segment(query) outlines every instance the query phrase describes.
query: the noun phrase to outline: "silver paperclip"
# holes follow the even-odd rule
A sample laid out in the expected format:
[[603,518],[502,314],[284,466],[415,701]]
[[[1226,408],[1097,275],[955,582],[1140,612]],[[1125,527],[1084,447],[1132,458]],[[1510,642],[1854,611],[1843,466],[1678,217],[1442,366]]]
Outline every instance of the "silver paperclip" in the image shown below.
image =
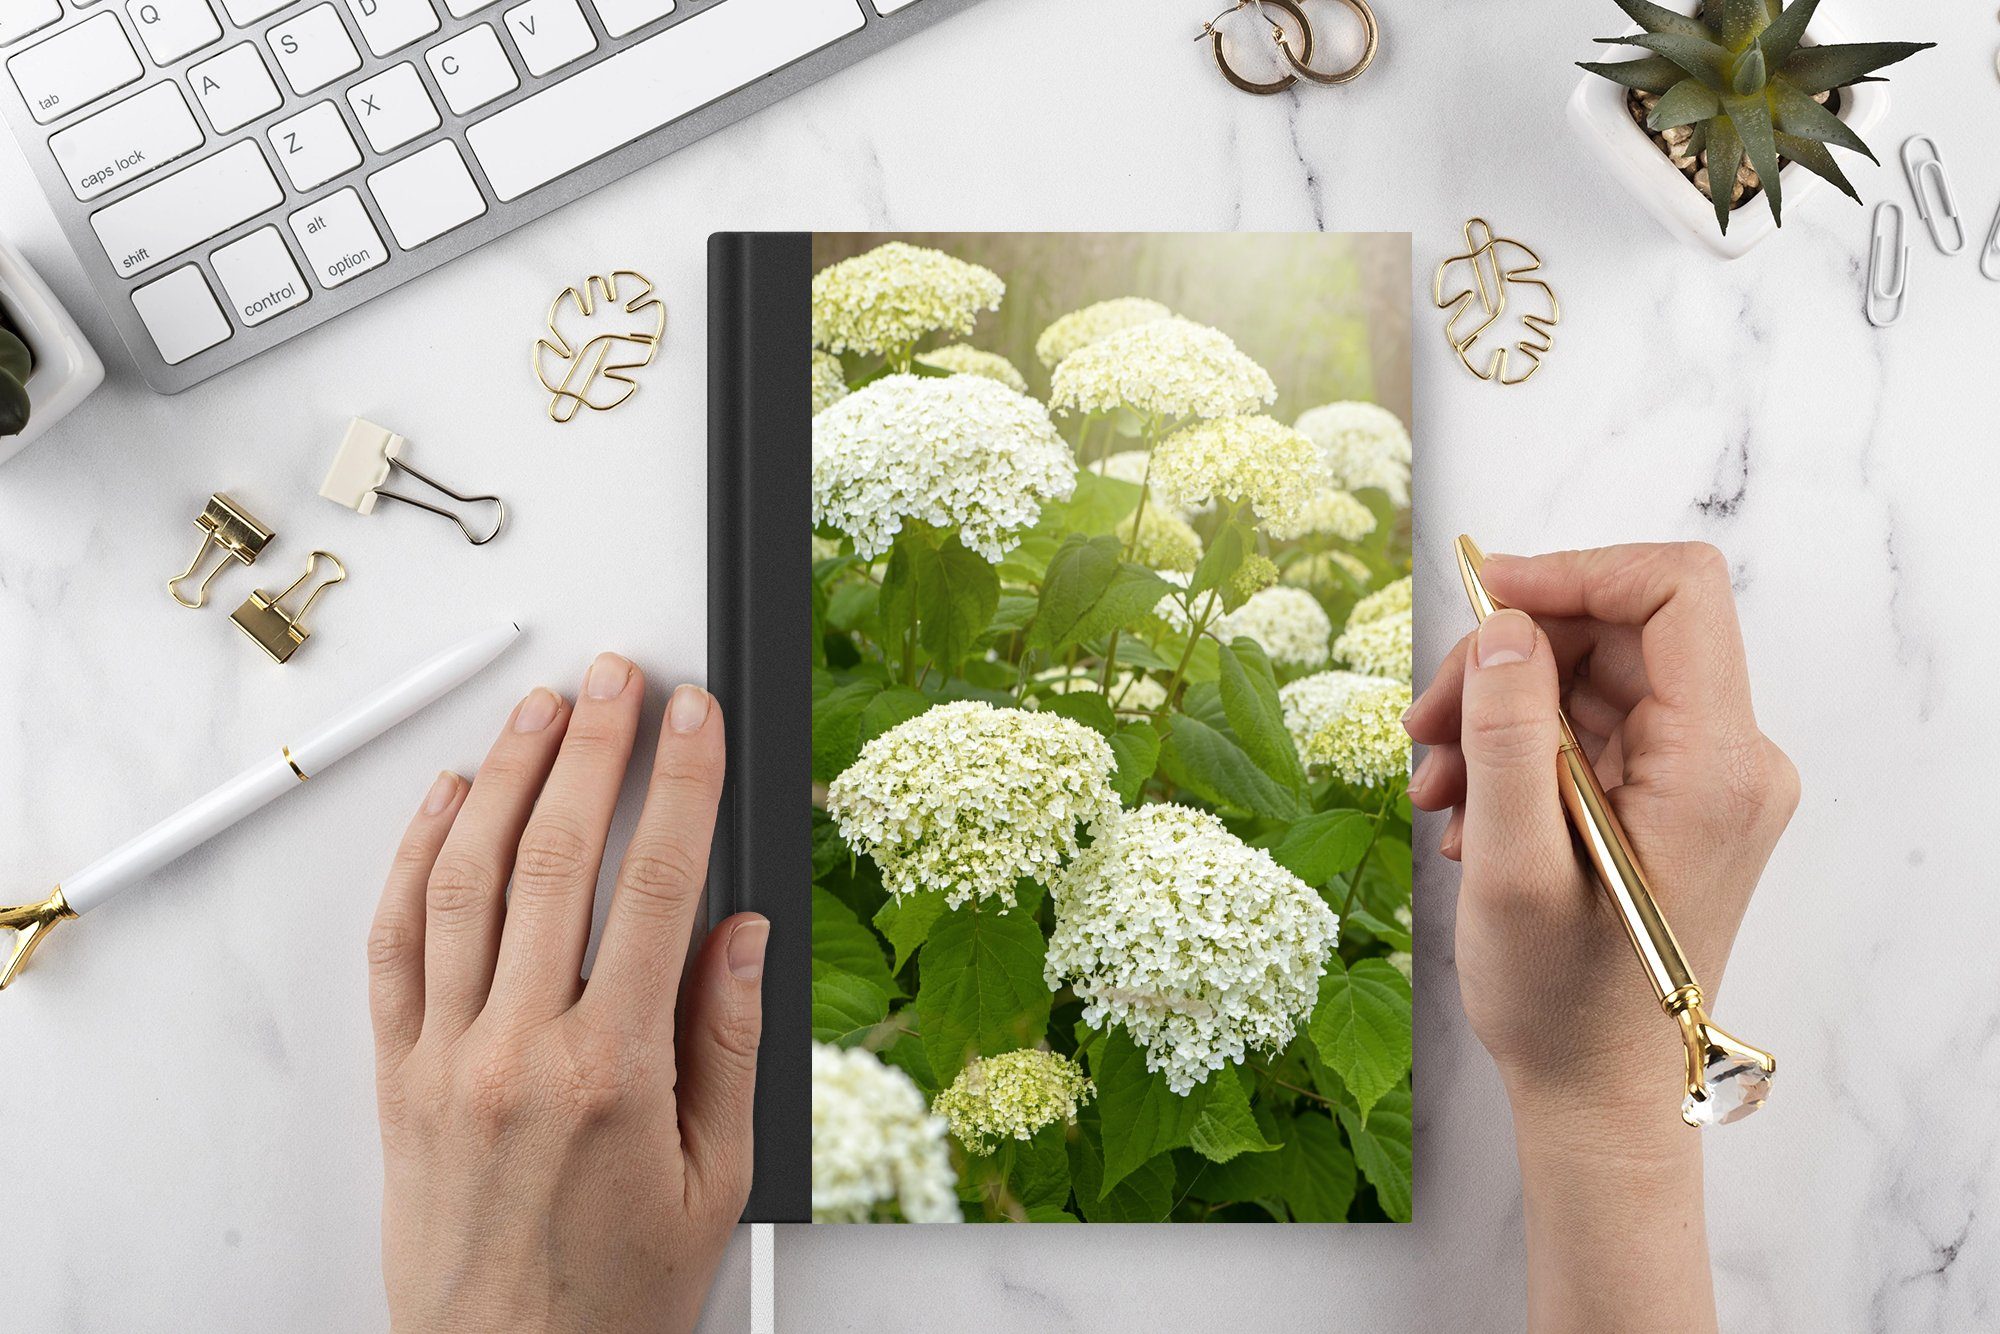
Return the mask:
[[[1869,322],[1877,328],[1887,328],[1901,317],[1905,301],[1909,254],[1903,210],[1895,202],[1883,201],[1877,205],[1871,227],[1870,252],[1864,309]],[[1884,285],[1885,251],[1896,251],[1894,286]],[[1885,228],[1885,219],[1891,224]]]
[[[1965,248],[1966,232],[1957,210],[1954,194],[1940,153],[1934,139],[1927,135],[1916,135],[1905,141],[1900,154],[1919,217],[1926,225],[1938,250],[1945,255],[1956,255]],[[1947,246],[1943,224],[1949,221],[1955,240]],[[1936,212],[1931,205],[1929,186],[1934,186],[1937,199]],[[1927,151],[1927,156],[1914,157],[1913,152],[1921,144]]]
[[1996,211],[1994,222],[1989,232],[1980,256],[1979,271],[1986,279],[2000,282],[2000,211]]
[[[378,498],[395,500],[452,520],[473,545],[483,545],[498,535],[507,517],[504,503],[495,495],[462,495],[420,472],[399,457],[407,443],[403,437],[357,417],[350,424],[334,462],[320,490],[320,495],[365,515],[371,513]],[[493,526],[484,536],[476,536],[459,515],[427,501],[384,489],[391,472],[400,470],[448,498],[467,504],[490,504],[496,508]]]

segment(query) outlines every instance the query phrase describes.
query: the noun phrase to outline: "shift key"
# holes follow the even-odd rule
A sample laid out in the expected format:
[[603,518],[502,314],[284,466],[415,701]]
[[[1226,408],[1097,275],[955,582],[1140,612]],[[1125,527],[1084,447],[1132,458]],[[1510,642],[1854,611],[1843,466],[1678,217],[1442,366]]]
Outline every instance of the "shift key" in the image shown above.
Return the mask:
[[255,142],[243,141],[123,198],[92,215],[92,225],[114,268],[124,277],[140,273],[279,204],[285,196]]
[[163,81],[50,137],[50,149],[65,173],[68,185],[79,201],[87,201],[199,148],[204,138],[177,85]]

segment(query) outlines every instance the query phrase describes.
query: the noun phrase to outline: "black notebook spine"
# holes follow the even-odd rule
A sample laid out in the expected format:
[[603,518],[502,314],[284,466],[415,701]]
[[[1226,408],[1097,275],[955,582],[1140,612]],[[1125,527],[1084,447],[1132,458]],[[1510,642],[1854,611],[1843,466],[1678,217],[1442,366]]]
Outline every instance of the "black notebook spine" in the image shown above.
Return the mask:
[[810,828],[801,798],[810,788],[810,432],[810,235],[783,233],[717,233],[709,242],[708,677],[726,717],[728,766],[710,868],[709,920],[746,910],[772,920],[763,984],[763,1023],[755,1111],[755,1173],[745,1221],[804,1222],[810,1211]]

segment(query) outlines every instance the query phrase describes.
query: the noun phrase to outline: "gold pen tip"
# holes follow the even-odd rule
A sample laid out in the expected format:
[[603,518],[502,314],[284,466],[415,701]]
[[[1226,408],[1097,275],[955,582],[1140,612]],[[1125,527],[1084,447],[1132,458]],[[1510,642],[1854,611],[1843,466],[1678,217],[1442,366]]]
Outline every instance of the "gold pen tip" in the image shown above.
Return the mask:
[[1456,559],[1463,586],[1477,619],[1481,622],[1498,607],[1485,588],[1481,575],[1484,559],[1484,554],[1469,535],[1460,534],[1455,543]]

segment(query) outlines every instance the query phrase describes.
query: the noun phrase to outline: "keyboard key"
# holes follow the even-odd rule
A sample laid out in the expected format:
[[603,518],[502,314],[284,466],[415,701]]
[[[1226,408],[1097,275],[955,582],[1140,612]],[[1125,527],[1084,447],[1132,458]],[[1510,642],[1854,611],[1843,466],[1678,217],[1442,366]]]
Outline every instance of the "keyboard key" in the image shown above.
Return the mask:
[[291,214],[287,220],[322,288],[331,289],[384,263],[388,252],[355,189],[349,187]]
[[409,251],[483,214],[487,206],[454,141],[443,140],[367,177],[376,201],[398,245]]
[[127,11],[138,33],[156,63],[165,66],[221,39],[223,30],[206,0],[128,0]]
[[281,106],[283,98],[255,46],[246,41],[188,69],[188,80],[217,133],[232,131]]
[[113,14],[101,13],[21,51],[8,60],[8,69],[36,123],[47,124],[141,78],[145,68]]
[[333,102],[323,101],[272,125],[267,133],[277,159],[296,190],[310,190],[360,165],[363,156]]
[[324,3],[270,29],[266,37],[294,93],[306,95],[358,69],[362,62],[355,46],[332,3]]
[[223,7],[236,27],[245,27],[286,7],[297,0],[222,0]]
[[682,21],[494,114],[467,130],[466,139],[499,200],[513,200],[863,26],[856,0],[728,0]]
[[609,35],[615,38],[625,36],[673,11],[673,0],[594,0],[594,5]]
[[49,146],[77,199],[86,201],[147,173],[201,146],[204,137],[177,84],[164,81],[52,135]]
[[462,18],[499,1],[497,0],[445,0],[446,7],[453,17]]
[[279,314],[306,302],[310,293],[276,227],[267,226],[213,252],[210,262],[238,316],[248,327],[254,327]]
[[61,7],[57,0],[0,0],[0,47],[7,46],[56,21],[61,17]]
[[242,141],[106,206],[91,217],[92,225],[116,272],[127,276],[142,272],[283,202],[283,192],[254,141]]
[[376,56],[386,56],[438,30],[441,22],[427,0],[346,0],[368,46]]
[[456,114],[466,114],[517,88],[518,79],[491,24],[481,24],[430,50],[425,58],[451,110]]
[[884,15],[889,14],[902,9],[915,1],[913,0],[872,0],[877,14]]
[[596,48],[596,40],[576,0],[528,0],[505,13],[504,20],[530,73],[538,78],[588,54]]
[[230,338],[233,329],[198,267],[190,264],[131,292],[131,300],[166,364],[175,365]]
[[346,96],[375,152],[387,152],[437,128],[441,123],[439,115],[412,63],[404,62],[349,89]]

